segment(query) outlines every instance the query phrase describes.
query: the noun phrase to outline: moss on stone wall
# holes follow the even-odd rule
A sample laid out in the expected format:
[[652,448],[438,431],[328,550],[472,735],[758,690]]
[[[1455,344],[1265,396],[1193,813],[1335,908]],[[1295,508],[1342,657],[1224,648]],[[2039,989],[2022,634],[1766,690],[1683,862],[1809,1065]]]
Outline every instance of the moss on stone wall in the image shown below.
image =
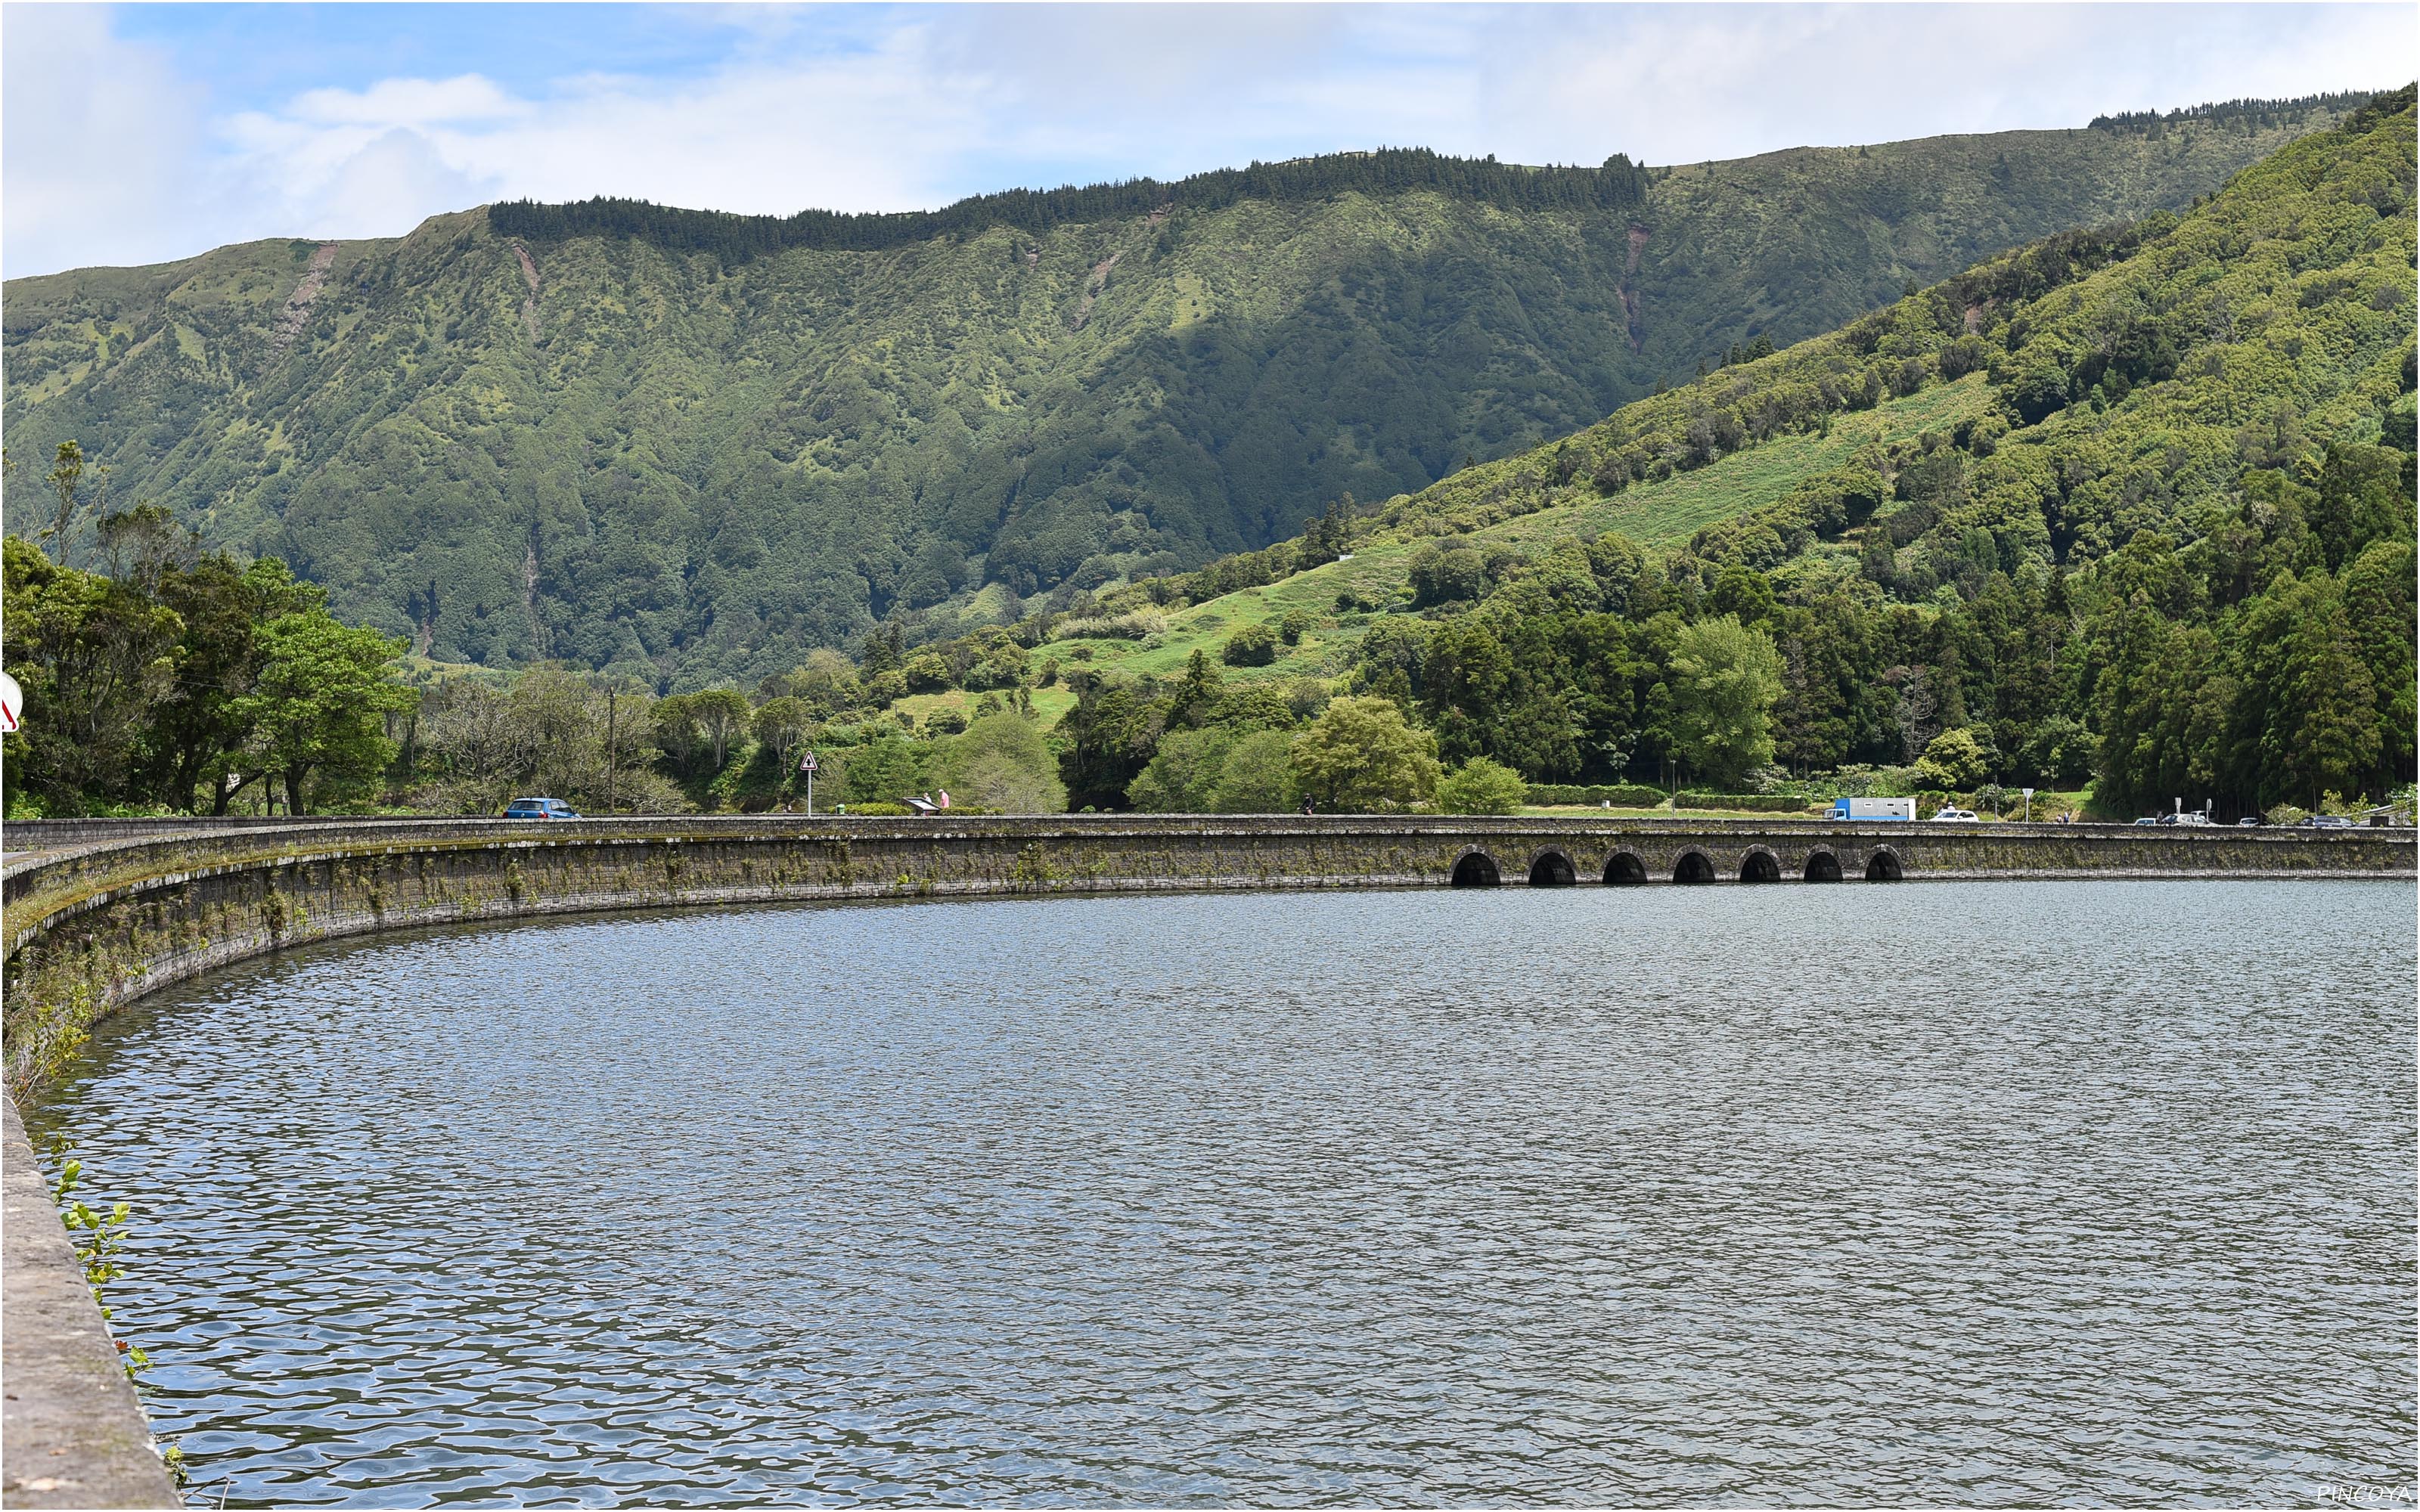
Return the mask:
[[2039,825],[1888,826],[1439,818],[1295,821],[1069,817],[1055,820],[627,822],[533,828],[483,822],[410,822],[154,840],[14,866],[7,876],[7,1026],[13,1063],[22,1033],[81,1026],[129,998],[206,970],[283,947],[390,928],[629,907],[850,898],[1133,890],[1444,885],[1463,853],[1484,851],[1515,886],[1544,850],[1560,850],[1584,883],[1596,882],[1616,849],[1637,856],[1652,881],[1668,881],[1684,852],[1699,851],[1730,880],[1751,851],[1770,853],[1785,879],[1797,879],[1819,850],[1857,878],[1876,851],[1889,849],[1908,876],[2210,875],[2412,875],[2412,832],[2161,832]]

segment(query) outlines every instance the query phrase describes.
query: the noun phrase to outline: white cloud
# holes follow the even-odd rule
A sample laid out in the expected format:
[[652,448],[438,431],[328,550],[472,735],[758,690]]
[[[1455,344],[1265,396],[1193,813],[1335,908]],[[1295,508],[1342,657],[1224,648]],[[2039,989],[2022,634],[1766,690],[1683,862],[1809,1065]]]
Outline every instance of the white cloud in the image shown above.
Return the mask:
[[533,110],[527,103],[508,97],[491,82],[473,73],[447,80],[390,79],[361,91],[320,87],[296,97],[289,113],[295,119],[319,124],[368,124],[413,127],[524,117]]
[[213,220],[198,144],[203,136],[203,92],[178,75],[163,54],[112,39],[104,13],[87,8],[12,5],[5,12],[5,68],[0,68],[0,136],[7,147],[0,191],[0,271],[12,276],[93,263],[139,263],[195,250],[194,226],[208,226],[203,236],[220,235],[232,221]]
[[[1186,172],[1306,152],[1389,143],[1528,162],[1595,162],[1616,150],[1655,163],[1955,131],[2078,125],[2102,110],[2397,84],[2420,39],[2410,7],[2161,6],[1595,7],[1008,6],[902,11],[749,8],[720,13],[725,52],[714,66],[679,74],[586,74],[505,86],[477,71],[314,88],[247,110],[207,114],[205,81],[179,77],[165,53],[116,39],[97,8],[10,6],[7,11],[5,255],[10,272],[183,255],[243,237],[398,235],[427,215],[495,198],[621,194],[748,212],[918,208],[1003,186]],[[533,25],[578,24],[578,8],[537,8]]]
[[317,236],[363,236],[392,232],[398,205],[458,209],[492,196],[493,182],[451,165],[428,137],[400,126],[382,131],[347,155],[320,183],[310,206]]

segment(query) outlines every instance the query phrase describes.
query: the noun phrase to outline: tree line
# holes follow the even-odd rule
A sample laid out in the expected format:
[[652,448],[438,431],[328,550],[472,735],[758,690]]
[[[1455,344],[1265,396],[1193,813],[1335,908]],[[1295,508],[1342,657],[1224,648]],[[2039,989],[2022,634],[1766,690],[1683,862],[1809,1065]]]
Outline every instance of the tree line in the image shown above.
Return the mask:
[[543,242],[587,237],[633,238],[674,252],[710,254],[730,263],[795,249],[872,251],[1005,227],[1038,235],[1057,225],[1143,217],[1167,208],[1214,210],[1244,200],[1302,201],[1352,193],[1384,196],[1426,191],[1512,210],[1619,209],[1641,203],[1652,181],[1650,171],[1617,153],[1596,167],[1574,165],[1526,166],[1444,155],[1426,148],[1391,148],[1336,153],[1207,172],[1169,182],[1147,177],[1041,191],[1021,189],[977,195],[933,211],[845,213],[813,208],[783,218],[661,207],[643,200],[599,197],[574,203],[501,202],[489,208],[489,225],[498,235]]
[[2094,116],[2087,129],[2098,131],[2143,131],[2157,126],[2247,119],[2264,127],[2283,121],[2300,122],[2313,113],[2335,114],[2352,113],[2377,97],[2373,91],[2347,91],[2278,99],[2241,98],[2172,109],[2164,113],[2155,110],[2118,112]]
[[[33,539],[12,534],[0,543],[0,614],[5,614],[5,660],[26,697],[23,727],[7,737],[7,807],[11,817],[148,806],[220,814],[265,788],[300,812],[309,792],[358,802],[387,759],[386,720],[410,702],[391,674],[398,644],[376,631],[342,624],[327,609],[327,594],[270,557],[245,563],[201,548],[199,535],[153,504],[111,508],[108,471],[71,441],[58,444],[44,482],[56,503]],[[11,457],[4,468],[12,484],[20,468]]]

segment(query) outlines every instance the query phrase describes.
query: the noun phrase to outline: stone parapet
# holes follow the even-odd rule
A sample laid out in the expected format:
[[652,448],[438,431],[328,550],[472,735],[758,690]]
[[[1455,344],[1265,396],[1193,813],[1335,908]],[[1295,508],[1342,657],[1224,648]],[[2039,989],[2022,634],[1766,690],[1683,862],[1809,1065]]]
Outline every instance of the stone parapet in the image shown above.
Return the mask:
[[286,946],[385,929],[585,911],[683,904],[1068,892],[1439,886],[1460,881],[1711,881],[2093,877],[2412,877],[2413,831],[1665,819],[1488,818],[1452,816],[1073,816],[877,819],[767,815],[533,822],[451,819],[317,822],[283,827],[208,825],[64,848],[12,861],[1,876],[10,1013],[80,986],[103,1009],[194,974]]
[[47,1190],[13,1101],[5,1101],[5,1127],[0,1133],[0,1507],[168,1507],[179,1504],[116,1346]]

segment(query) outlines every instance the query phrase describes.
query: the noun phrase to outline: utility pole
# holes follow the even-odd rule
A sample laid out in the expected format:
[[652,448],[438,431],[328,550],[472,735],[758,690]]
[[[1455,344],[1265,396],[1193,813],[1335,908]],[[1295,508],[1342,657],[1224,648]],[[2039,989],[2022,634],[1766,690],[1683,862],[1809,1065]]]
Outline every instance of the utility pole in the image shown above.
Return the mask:
[[818,764],[813,750],[803,751],[799,769],[806,778],[806,815],[811,818],[814,814],[814,781]]
[[605,755],[607,767],[606,779],[607,813],[612,815],[614,806],[614,784],[616,762],[616,692],[609,684],[609,723]]

